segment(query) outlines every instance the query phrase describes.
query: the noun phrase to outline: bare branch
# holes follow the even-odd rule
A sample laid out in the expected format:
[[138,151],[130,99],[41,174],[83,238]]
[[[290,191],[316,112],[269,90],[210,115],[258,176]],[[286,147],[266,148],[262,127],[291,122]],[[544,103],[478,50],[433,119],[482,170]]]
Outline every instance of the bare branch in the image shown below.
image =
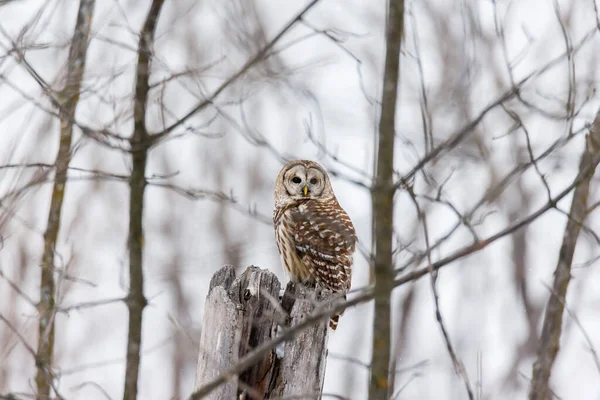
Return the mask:
[[[469,221],[482,206],[493,201],[502,194],[512,181],[534,165],[530,162],[516,165],[497,185],[488,190],[469,212],[464,215],[465,220]],[[538,162],[554,154],[559,149],[566,145],[575,137],[576,134],[566,137],[562,137],[558,139],[548,147],[545,151],[535,158],[535,161]],[[448,240],[463,223],[461,218],[455,225],[435,243],[431,245],[431,251],[435,250]],[[401,273],[416,262],[420,262],[427,257],[427,253],[413,256],[395,271]],[[554,199],[549,200],[549,204],[553,202]],[[474,243],[480,243],[479,238]],[[587,128],[581,130],[583,133]]]
[[[559,298],[570,318],[574,321],[576,325],[579,329],[587,344],[594,361],[595,366],[598,373],[600,376],[600,360],[598,351],[596,350],[592,340],[589,335],[584,328],[581,322],[578,317],[574,311],[570,309],[564,300]],[[554,297],[556,295],[552,292],[552,288],[544,284],[549,291]]]
[[75,304],[68,306],[58,307],[57,310],[58,313],[63,313],[68,315],[69,312],[75,310],[79,310],[96,307],[104,305],[112,304],[120,302],[123,302],[127,300],[127,298],[120,297],[118,298],[114,298],[102,300],[80,303]]
[[301,20],[303,16],[315,6],[321,0],[312,0],[293,18],[277,33],[273,39],[254,56],[247,61],[237,72],[233,74],[225,81],[206,99],[202,101],[177,121],[162,131],[151,136],[153,141],[159,140],[170,133],[185,122],[190,118],[214,102],[215,99],[229,86],[238,79],[242,77],[245,73],[264,58],[278,41],[294,26]]
[[272,225],[272,217],[261,213],[255,207],[249,206],[244,206],[234,197],[232,193],[228,194],[223,192],[207,190],[203,189],[183,188],[171,183],[152,182],[148,182],[149,186],[161,187],[172,191],[189,199],[196,200],[201,200],[205,199],[220,203],[226,203],[236,210],[255,219],[263,224]]
[[575,190],[561,247],[557,266],[554,273],[554,281],[551,294],[546,308],[540,341],[537,353],[537,359],[533,366],[532,381],[529,394],[529,400],[547,400],[550,396],[549,383],[552,367],[559,349],[565,300],[568,286],[571,279],[571,271],[574,252],[582,224],[587,215],[587,204],[591,181],[597,166],[600,162],[600,111],[599,111],[586,138],[586,145],[579,166],[579,174],[582,178]]
[[[338,302],[330,308],[325,308],[319,312],[310,315],[298,325],[282,332],[279,336],[271,341],[266,342],[255,348],[252,352],[241,358],[237,364],[217,377],[212,381],[192,394],[187,400],[198,400],[235,376],[255,363],[267,353],[282,343],[293,338],[297,332],[322,320],[327,319],[331,315],[372,299],[374,290],[371,286],[353,291],[357,296],[352,299]],[[395,287],[417,280],[434,270],[438,270],[449,264],[484,248],[501,238],[511,234],[517,230],[530,224],[549,210],[554,208],[555,204],[567,195],[584,180],[590,171],[585,169],[579,173],[572,183],[541,208],[514,224],[490,236],[486,239],[460,249],[448,256],[432,264],[396,279],[393,283]]]
[[487,106],[472,120],[446,140],[438,145],[427,154],[407,173],[402,176],[395,185],[398,188],[408,185],[417,173],[422,170],[426,164],[454,148],[465,139],[484,118],[487,114],[498,106],[511,99],[518,96],[523,85],[536,77],[543,74],[560,63],[563,59],[571,54],[574,54],[583,47],[583,45],[592,39],[596,32],[596,27],[583,36],[581,40],[568,51],[554,58],[540,68],[524,77],[511,88]]
[[4,273],[1,268],[0,271],[0,277],[1,277],[8,283],[11,288],[29,303],[32,307],[37,308],[37,305],[35,301],[30,297],[4,274]]
[[430,247],[429,234],[426,215],[421,209],[412,188],[409,188],[409,193],[417,211],[418,217],[422,224],[423,228],[423,233],[427,250],[427,257],[429,272],[431,280],[431,285],[434,301],[436,321],[437,321],[441,331],[448,351],[456,371],[463,380],[464,382],[468,397],[470,400],[474,400],[473,391],[470,384],[469,378],[463,363],[458,357],[451,342],[449,334],[445,326],[440,309],[439,300],[439,295],[437,289],[437,281],[438,275],[437,271],[432,268],[432,263]]
[[[533,213],[513,224],[489,236],[485,239],[476,242],[470,245],[462,247],[451,254],[433,263],[431,266],[433,270],[437,270],[457,260],[472,254],[483,249],[498,240],[530,224],[548,211],[555,208],[556,204],[565,197],[584,180],[591,170],[591,167],[580,172],[576,177],[572,183]],[[418,279],[431,272],[429,267],[424,267],[406,274],[400,277],[395,280],[395,286],[399,286]]]

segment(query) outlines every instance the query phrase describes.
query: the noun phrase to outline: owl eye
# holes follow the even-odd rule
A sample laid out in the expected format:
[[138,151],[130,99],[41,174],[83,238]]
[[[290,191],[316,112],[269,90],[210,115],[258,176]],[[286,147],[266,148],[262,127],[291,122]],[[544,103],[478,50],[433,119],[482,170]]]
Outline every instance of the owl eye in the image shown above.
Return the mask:
[[316,178],[312,178],[310,181],[310,183],[314,185],[315,184],[317,184],[318,180]]
[[298,184],[301,182],[301,178],[297,177],[294,177],[292,180],[293,183]]

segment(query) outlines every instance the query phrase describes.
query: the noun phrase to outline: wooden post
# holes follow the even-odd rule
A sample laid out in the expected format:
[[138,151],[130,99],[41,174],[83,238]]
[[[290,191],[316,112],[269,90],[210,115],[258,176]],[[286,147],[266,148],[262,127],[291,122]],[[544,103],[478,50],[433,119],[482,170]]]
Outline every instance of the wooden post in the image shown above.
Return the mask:
[[[212,276],[206,303],[196,375],[195,390],[199,389],[236,364],[239,359],[259,345],[275,337],[281,327],[294,327],[332,295],[329,291],[317,290],[289,283],[281,299],[279,294],[281,285],[276,276],[268,270],[250,267],[237,279],[233,266],[224,266]],[[322,390],[326,363],[328,323],[326,319],[304,329],[275,351],[270,352],[255,364],[236,376],[231,376],[228,381],[203,398],[210,400],[225,399],[270,399],[302,395],[302,399],[320,399]]]

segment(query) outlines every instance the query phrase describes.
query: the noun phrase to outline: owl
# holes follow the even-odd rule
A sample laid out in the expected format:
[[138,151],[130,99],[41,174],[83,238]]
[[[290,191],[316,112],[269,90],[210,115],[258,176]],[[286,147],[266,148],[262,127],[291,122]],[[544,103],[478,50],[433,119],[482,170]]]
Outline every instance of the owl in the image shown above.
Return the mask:
[[[336,293],[349,291],[351,284],[351,267],[356,246],[357,238],[354,227],[348,215],[339,204],[334,194],[329,177],[323,167],[315,162],[307,160],[294,160],[284,166],[277,177],[274,195],[275,203],[273,219],[277,246],[283,266],[292,281],[308,285],[319,285]],[[330,318],[329,325],[334,331],[343,312]]]

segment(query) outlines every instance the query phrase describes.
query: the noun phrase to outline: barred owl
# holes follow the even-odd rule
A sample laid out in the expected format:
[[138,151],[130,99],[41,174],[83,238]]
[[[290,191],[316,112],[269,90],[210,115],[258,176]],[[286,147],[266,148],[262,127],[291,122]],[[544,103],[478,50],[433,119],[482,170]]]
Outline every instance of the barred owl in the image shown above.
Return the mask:
[[[293,282],[300,282],[306,285],[319,285],[336,293],[349,291],[351,284],[351,267],[357,239],[354,227],[350,219],[335,197],[328,175],[321,165],[315,162],[306,160],[295,160],[286,164],[278,175],[275,188],[274,226],[278,251],[284,268]],[[331,317],[329,325],[334,331],[343,312]]]

